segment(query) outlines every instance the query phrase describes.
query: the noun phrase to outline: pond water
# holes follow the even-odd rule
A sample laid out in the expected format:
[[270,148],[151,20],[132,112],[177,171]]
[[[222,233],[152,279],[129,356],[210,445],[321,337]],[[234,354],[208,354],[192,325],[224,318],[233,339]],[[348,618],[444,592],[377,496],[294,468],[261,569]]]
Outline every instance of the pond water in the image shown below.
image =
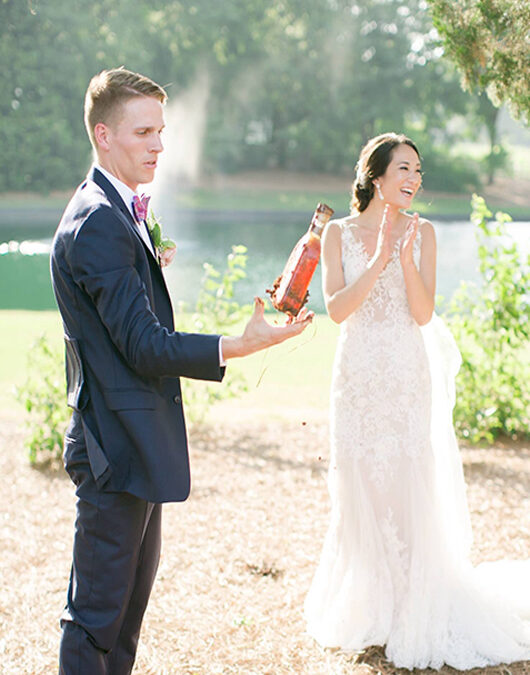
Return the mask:
[[[164,219],[165,229],[178,243],[178,252],[174,262],[165,273],[175,306],[180,300],[193,306],[203,274],[203,263],[208,262],[221,271],[233,244],[243,244],[248,248],[247,277],[238,283],[236,297],[241,302],[250,302],[255,294],[263,296],[265,290],[282,270],[288,255],[296,241],[306,230],[305,216],[290,214],[267,217],[262,214],[210,214],[191,213]],[[51,223],[29,226],[17,222],[14,226],[4,225],[0,228],[0,309],[52,309],[56,307],[49,278],[49,248],[55,225]],[[478,282],[476,244],[473,226],[468,222],[434,222],[438,243],[437,292],[448,299],[462,280]],[[524,255],[530,250],[530,223],[512,223],[507,227]],[[324,312],[319,265],[310,288],[309,307],[318,312]]]

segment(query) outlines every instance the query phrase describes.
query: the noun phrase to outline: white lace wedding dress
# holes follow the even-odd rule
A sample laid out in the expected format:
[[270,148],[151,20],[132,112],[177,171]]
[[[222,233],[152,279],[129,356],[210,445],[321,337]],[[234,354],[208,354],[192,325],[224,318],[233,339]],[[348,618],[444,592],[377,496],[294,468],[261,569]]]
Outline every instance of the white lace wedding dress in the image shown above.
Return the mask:
[[[318,566],[304,608],[309,632],[321,645],[357,651],[371,645],[386,645],[386,657],[399,667],[439,668],[444,662],[460,670],[530,658],[530,562],[485,563],[474,569],[468,561],[471,535],[462,468],[452,426],[451,412],[454,401],[454,377],[461,362],[457,347],[442,320],[436,317],[421,330],[412,318],[408,305],[397,243],[392,257],[361,307],[342,323],[334,367],[331,397],[331,451],[328,481],[331,499],[331,520]],[[353,282],[365,271],[369,256],[351,225],[342,225],[342,260],[346,284]],[[414,245],[414,262],[419,267],[421,227]]]

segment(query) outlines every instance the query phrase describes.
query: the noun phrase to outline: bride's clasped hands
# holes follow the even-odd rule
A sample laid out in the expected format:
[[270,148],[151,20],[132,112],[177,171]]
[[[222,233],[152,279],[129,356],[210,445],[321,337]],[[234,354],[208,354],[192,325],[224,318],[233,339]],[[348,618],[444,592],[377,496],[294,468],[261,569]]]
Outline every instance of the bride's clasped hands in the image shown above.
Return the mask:
[[[401,237],[394,238],[395,222],[396,215],[393,213],[392,208],[389,204],[385,204],[383,215],[379,228],[376,246],[374,253],[369,263],[368,267],[380,266],[382,270],[385,268],[392,256],[393,250]],[[419,214],[415,212],[406,227],[406,229],[399,247],[400,261],[403,268],[414,265],[413,255],[414,243],[418,232],[419,222]]]

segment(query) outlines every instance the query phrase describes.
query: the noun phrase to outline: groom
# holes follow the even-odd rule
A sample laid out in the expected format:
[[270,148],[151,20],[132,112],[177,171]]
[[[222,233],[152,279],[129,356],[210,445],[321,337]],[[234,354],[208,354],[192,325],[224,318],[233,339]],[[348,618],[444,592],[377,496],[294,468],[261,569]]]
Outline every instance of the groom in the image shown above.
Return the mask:
[[76,486],[77,508],[72,567],[66,607],[61,618],[60,674],[65,675],[123,675],[132,671],[142,620],[158,565],[161,536],[161,502],[186,500],[190,489],[189,463],[179,377],[222,381],[226,360],[252,353],[301,333],[312,319],[305,313],[293,323],[274,328],[265,321],[263,301],[256,299],[254,313],[240,337],[175,333],[172,308],[156,252],[142,213],[136,214],[132,204],[138,185],[152,182],[162,146],[166,92],[150,79],[122,68],[101,72],[91,80],[85,99],[85,124],[97,159],[86,180],[80,185],[66,209],[54,239],[51,258],[52,281],[64,328],[66,348],[67,398],[73,413],[65,438],[64,457],[66,470]]

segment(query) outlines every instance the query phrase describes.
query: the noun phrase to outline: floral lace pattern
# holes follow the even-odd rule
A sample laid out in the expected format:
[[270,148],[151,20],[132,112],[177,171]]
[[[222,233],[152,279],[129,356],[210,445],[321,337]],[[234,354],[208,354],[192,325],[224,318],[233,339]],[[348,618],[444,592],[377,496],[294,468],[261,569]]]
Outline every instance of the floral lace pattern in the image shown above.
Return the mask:
[[[334,453],[358,457],[370,455],[370,472],[372,481],[384,490],[387,479],[392,479],[396,459],[403,454],[413,458],[429,445],[430,391],[429,371],[421,333],[410,312],[399,255],[401,240],[397,240],[390,260],[362,305],[342,325],[334,366],[332,392],[332,449]],[[369,259],[363,243],[353,235],[353,227],[344,227],[342,231],[343,256],[342,261],[346,284],[355,282],[366,269]],[[421,230],[415,240],[413,253],[415,264],[419,266],[421,247]]]

